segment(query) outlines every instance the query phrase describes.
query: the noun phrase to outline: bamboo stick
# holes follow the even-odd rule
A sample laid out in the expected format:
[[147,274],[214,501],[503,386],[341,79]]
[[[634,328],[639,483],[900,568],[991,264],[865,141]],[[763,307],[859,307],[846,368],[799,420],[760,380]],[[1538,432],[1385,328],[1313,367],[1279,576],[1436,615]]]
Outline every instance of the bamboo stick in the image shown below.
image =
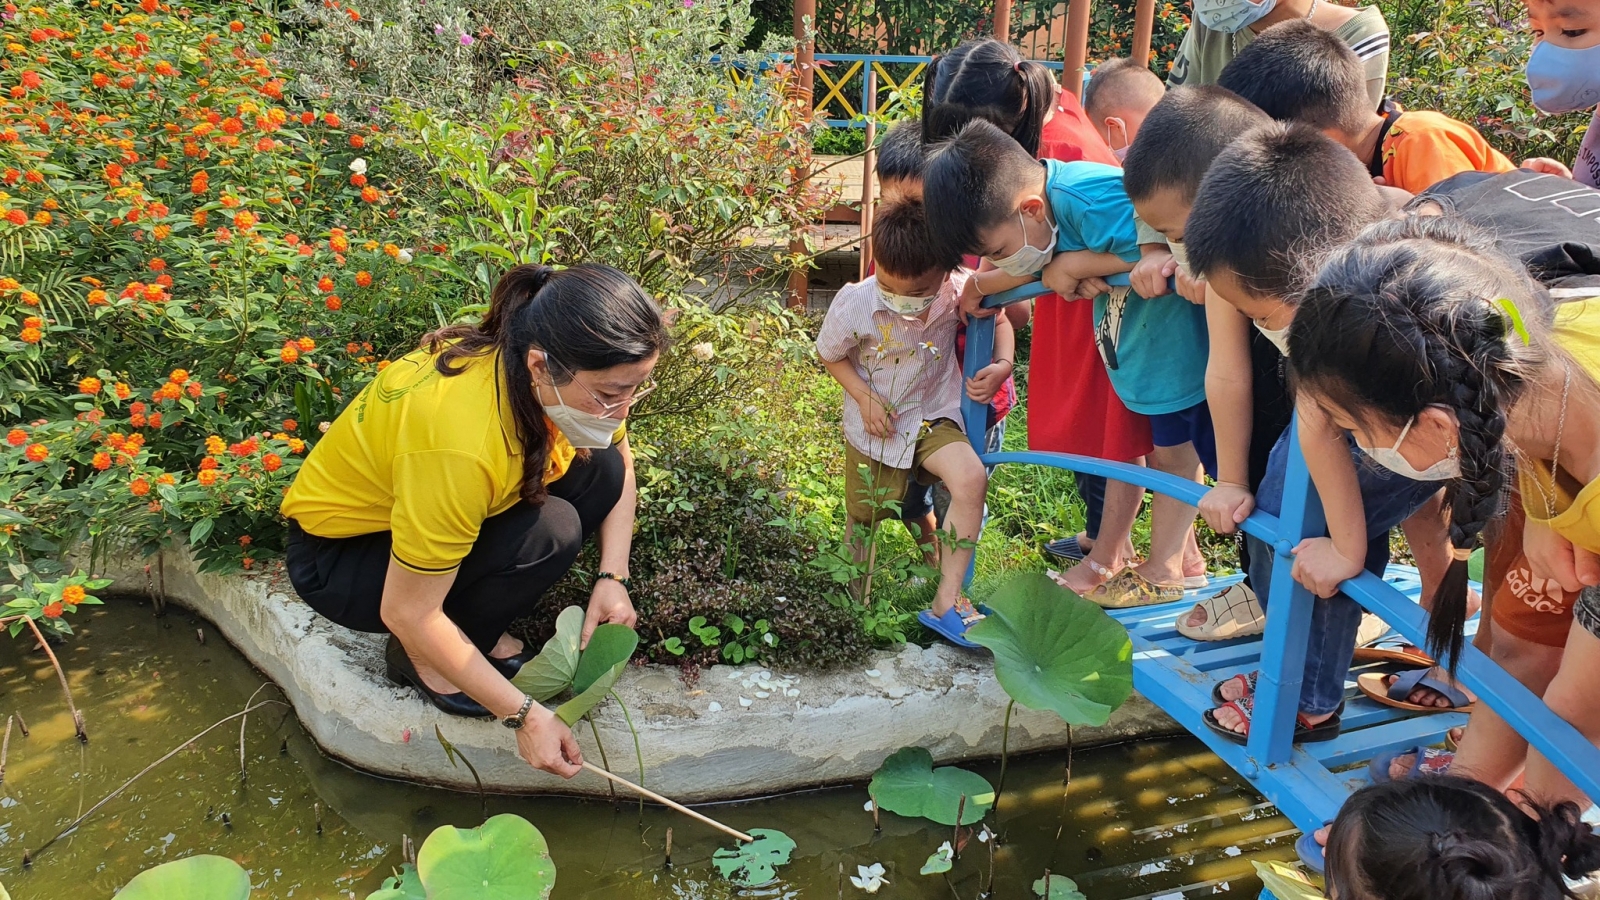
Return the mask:
[[647,798],[664,805],[674,810],[715,828],[742,842],[754,842],[754,838],[720,823],[681,804],[646,789],[589,762],[585,761],[582,767],[621,786],[632,790]]

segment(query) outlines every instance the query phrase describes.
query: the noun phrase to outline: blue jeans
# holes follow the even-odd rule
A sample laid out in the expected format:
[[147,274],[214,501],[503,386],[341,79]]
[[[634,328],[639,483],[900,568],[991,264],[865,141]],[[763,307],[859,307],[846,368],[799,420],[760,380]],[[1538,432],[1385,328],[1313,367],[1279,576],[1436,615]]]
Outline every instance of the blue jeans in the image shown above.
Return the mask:
[[[1362,607],[1341,592],[1330,598],[1315,598],[1299,707],[1304,715],[1324,715],[1335,711],[1341,702],[1363,612]],[[1350,441],[1350,451],[1355,462],[1369,541],[1364,569],[1381,577],[1389,560],[1388,531],[1403,522],[1441,490],[1440,483],[1413,481],[1375,465]],[[1286,431],[1272,448],[1265,475],[1256,494],[1257,508],[1275,516],[1281,512],[1291,433]],[[1251,584],[1264,608],[1269,603],[1272,569],[1277,557],[1271,546],[1248,534]]]

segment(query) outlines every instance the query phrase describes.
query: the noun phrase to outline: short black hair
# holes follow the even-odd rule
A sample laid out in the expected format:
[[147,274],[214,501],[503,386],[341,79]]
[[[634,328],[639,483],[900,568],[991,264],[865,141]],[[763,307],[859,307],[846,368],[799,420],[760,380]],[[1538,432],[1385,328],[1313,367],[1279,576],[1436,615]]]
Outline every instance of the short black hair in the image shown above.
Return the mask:
[[1149,198],[1159,190],[1170,188],[1179,190],[1186,201],[1193,202],[1202,179],[1216,158],[1233,140],[1255,127],[1270,123],[1271,119],[1258,108],[1227,90],[1213,85],[1173,87],[1151,111],[1140,128],[1124,162],[1124,184],[1129,197],[1136,202]]
[[924,156],[920,121],[904,120],[890,127],[877,147],[876,173],[880,181],[903,180],[920,180],[922,176]]
[[1320,129],[1337,129],[1351,134],[1360,132],[1367,117],[1374,113],[1361,60],[1341,37],[1304,19],[1282,22],[1262,32],[1226,65],[1217,83],[1255,104],[1276,120],[1299,122]]
[[1275,296],[1290,301],[1304,287],[1322,257],[1390,213],[1390,208],[1363,165],[1348,150],[1308,125],[1272,122],[1255,129],[1233,142],[1216,158],[1201,184],[1184,231],[1189,263],[1194,273],[1204,276],[1222,269],[1230,270],[1247,290],[1262,296]]
[[873,219],[871,235],[873,258],[879,268],[889,273],[906,277],[916,277],[935,270],[952,271],[959,263],[959,256],[938,252],[929,239],[924,203],[913,198],[901,198],[879,207]]
[[1043,179],[1042,164],[996,125],[981,119],[968,122],[954,137],[933,147],[924,167],[924,197],[928,214],[928,232],[939,253],[956,256],[982,252],[979,233],[1004,222],[1014,214],[1017,194]]
[[1163,81],[1146,66],[1138,64],[1128,58],[1110,58],[1096,67],[1084,89],[1082,107],[1092,119],[1100,119],[1100,113],[1129,108],[1136,104],[1157,102],[1165,89]]

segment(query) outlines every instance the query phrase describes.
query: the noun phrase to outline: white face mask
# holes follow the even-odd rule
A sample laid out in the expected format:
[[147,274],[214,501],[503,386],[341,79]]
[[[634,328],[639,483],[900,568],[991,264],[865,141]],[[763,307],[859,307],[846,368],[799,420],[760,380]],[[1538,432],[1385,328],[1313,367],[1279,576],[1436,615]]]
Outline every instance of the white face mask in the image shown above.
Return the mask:
[[[1128,130],[1125,120],[1118,117],[1111,117],[1106,120],[1107,143],[1116,159],[1123,162],[1128,154],[1131,142],[1128,138]],[[1121,130],[1124,139],[1122,147],[1111,147],[1111,125],[1114,121]]]
[[897,294],[884,289],[880,284],[877,288],[880,300],[887,309],[907,319],[913,319],[929,309],[938,296],[937,292],[931,296],[919,297]]
[[1277,0],[1260,0],[1256,3],[1249,0],[1193,0],[1194,17],[1209,30],[1224,33],[1237,33],[1271,13]]
[[1180,240],[1168,240],[1168,249],[1178,264],[1180,271],[1190,278],[1195,277],[1190,267],[1184,242]]
[[1277,329],[1269,329],[1262,326],[1259,321],[1251,320],[1254,327],[1276,347],[1284,357],[1288,357],[1289,353],[1288,335],[1290,330],[1289,326]]
[[1059,229],[1052,223],[1051,227],[1051,240],[1046,248],[1033,247],[1028,241],[1025,218],[1019,209],[1019,222],[1023,229],[1024,245],[1015,253],[1002,259],[990,259],[996,268],[1014,277],[1025,277],[1038,274],[1053,257]]
[[1458,448],[1452,446],[1448,451],[1446,457],[1423,470],[1417,470],[1398,450],[1417,419],[1414,416],[1402,430],[1393,447],[1389,448],[1371,448],[1358,445],[1375,463],[1396,474],[1415,481],[1443,481],[1460,478],[1461,472]]
[[562,433],[575,449],[602,449],[610,447],[614,441],[615,434],[622,425],[623,421],[568,407],[561,395],[560,390],[552,385],[552,391],[556,394],[557,406],[544,406],[544,414]]

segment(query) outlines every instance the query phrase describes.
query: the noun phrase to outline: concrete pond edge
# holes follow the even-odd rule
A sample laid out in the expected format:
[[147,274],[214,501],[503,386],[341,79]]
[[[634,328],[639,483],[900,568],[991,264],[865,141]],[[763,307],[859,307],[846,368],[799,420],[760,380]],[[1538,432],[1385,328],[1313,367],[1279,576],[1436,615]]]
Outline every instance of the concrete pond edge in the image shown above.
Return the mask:
[[[714,666],[688,685],[677,669],[652,665],[631,666],[616,687],[638,730],[647,787],[686,802],[738,799],[867,780],[889,754],[905,746],[925,746],[940,765],[999,756],[1006,697],[986,656],[941,645],[929,648],[908,645],[851,668],[822,673],[778,671],[770,667]],[[452,765],[435,735],[436,726],[474,764],[486,790],[517,794],[610,795],[606,780],[586,771],[568,782],[532,769],[515,754],[512,737],[499,723],[464,720],[439,713],[413,690],[395,686],[384,677],[381,636],[352,632],[319,617],[295,595],[279,565],[247,574],[202,574],[186,550],[167,550],[162,561],[165,599],[205,617],[254,665],[283,690],[305,729],[324,753],[346,764],[380,776],[467,790],[476,787],[468,769]],[[1181,733],[1176,723],[1137,693],[1101,728],[1075,728],[1070,741],[1078,747]],[[1066,749],[1069,729],[1058,716],[1017,706],[1011,720],[1010,753]],[[632,737],[619,705],[609,700],[594,713],[595,724],[614,771],[636,781],[639,775]],[[122,591],[144,585],[156,559],[114,559],[105,571]],[[594,734],[584,725],[574,730],[587,760],[600,762]]]

